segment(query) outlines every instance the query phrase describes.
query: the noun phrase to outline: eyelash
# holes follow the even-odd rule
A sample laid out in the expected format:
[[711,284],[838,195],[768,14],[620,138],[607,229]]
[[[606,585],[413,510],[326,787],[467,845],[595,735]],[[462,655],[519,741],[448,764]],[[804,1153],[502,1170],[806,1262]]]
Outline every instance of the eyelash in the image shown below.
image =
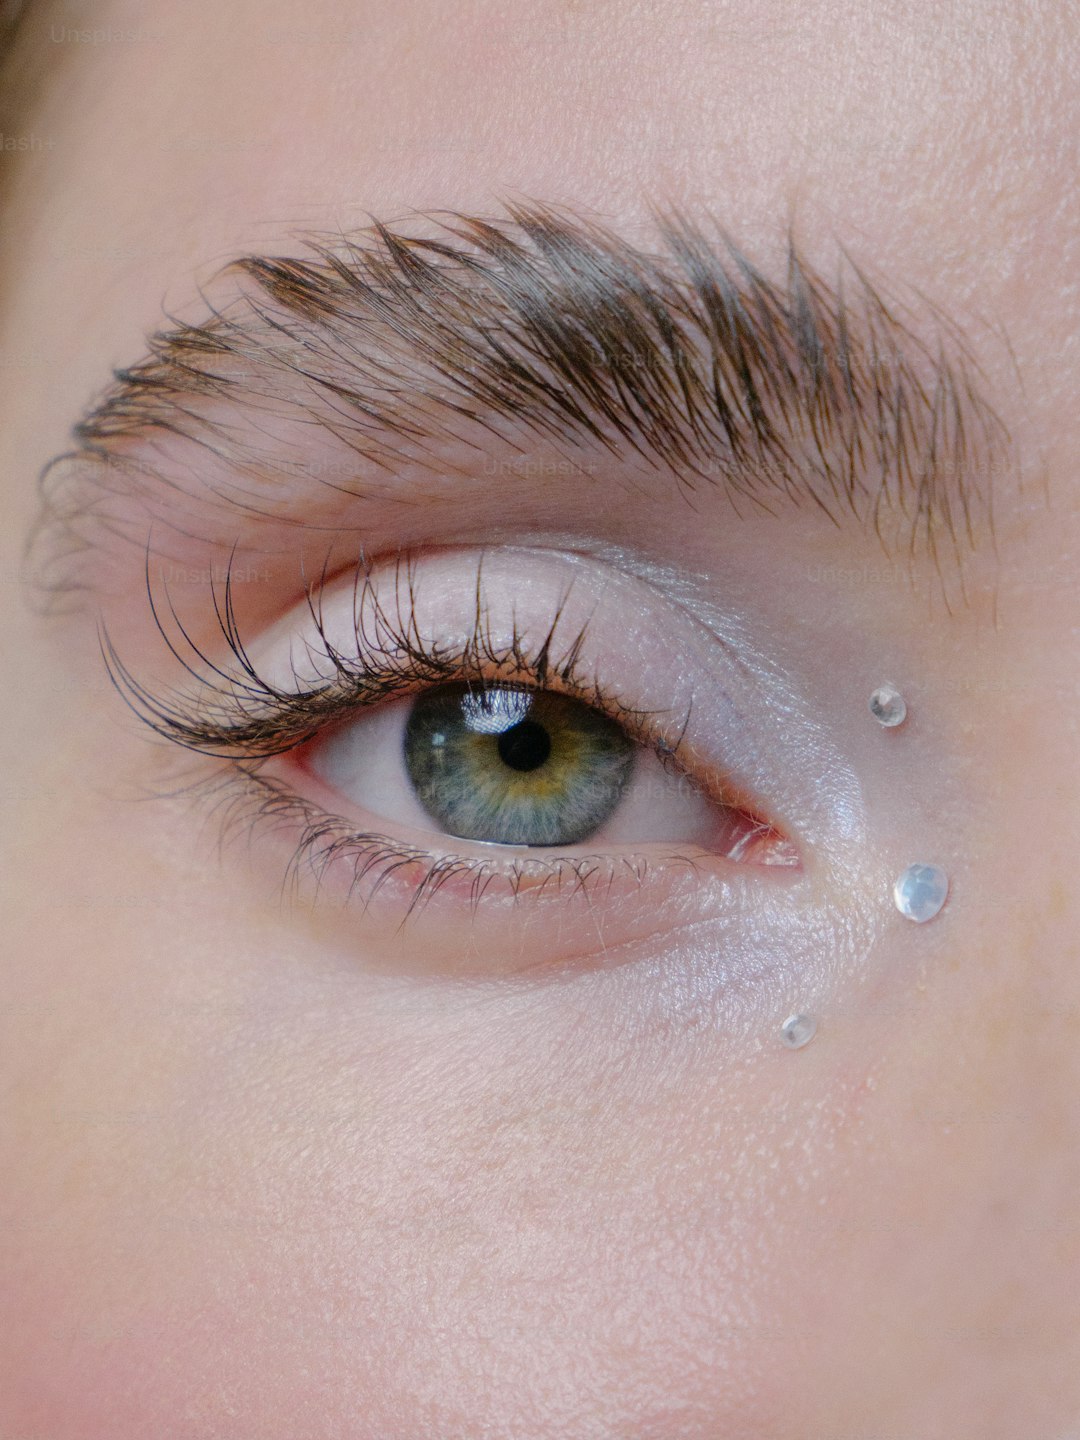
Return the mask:
[[[209,657],[191,637],[169,599],[169,614],[188,651],[204,668],[198,670],[170,638],[147,573],[147,590],[153,621],[168,650],[203,691],[202,702],[177,693],[171,700],[154,696],[126,667],[103,625],[100,645],[111,682],[140,719],[164,738],[205,756],[263,759],[292,750],[351,713],[452,681],[519,683],[538,690],[554,688],[614,718],[634,740],[654,750],[663,763],[674,764],[689,721],[688,712],[673,743],[658,731],[652,712],[627,706],[596,678],[587,681],[580,672],[579,660],[588,626],[583,624],[557,660],[551,658],[565,602],[564,596],[541,643],[527,647],[515,619],[509,644],[493,648],[480,596],[481,561],[477,571],[473,634],[456,652],[425,644],[416,621],[413,555],[399,556],[392,579],[395,598],[400,599],[402,574],[408,587],[405,621],[393,619],[378,597],[370,563],[362,558],[356,568],[353,589],[354,635],[358,656],[385,657],[383,661],[346,658],[329,640],[318,599],[327,587],[325,575],[304,597],[323,651],[336,672],[328,684],[284,691],[260,676],[242,640],[233,602],[232,564],[227,567],[221,593],[211,580],[211,596],[217,628],[240,672],[232,675]],[[371,607],[378,634],[373,641],[361,618]]]
[[[132,675],[103,626],[100,647],[111,682],[140,720],[163,738],[200,755],[231,762],[228,770],[190,786],[212,799],[216,812],[224,805],[223,836],[287,824],[301,831],[287,868],[283,888],[295,887],[303,871],[313,875],[317,890],[330,863],[347,856],[354,868],[349,894],[369,882],[368,901],[391,874],[413,866],[418,872],[405,919],[450,880],[471,877],[469,895],[474,908],[497,878],[505,880],[515,900],[526,883],[532,893],[549,888],[587,892],[627,875],[642,884],[648,871],[648,858],[641,854],[536,856],[495,864],[486,859],[425,851],[378,833],[357,831],[349,821],[311,802],[261,769],[274,757],[300,750],[332,725],[369,708],[451,681],[515,682],[538,690],[555,689],[602,712],[691,784],[704,788],[677,759],[689,721],[689,710],[674,735],[660,728],[656,713],[628,706],[596,677],[586,678],[579,663],[588,622],[555,655],[555,637],[566,601],[563,597],[542,640],[527,646],[515,619],[508,644],[494,648],[481,599],[482,557],[477,567],[472,635],[453,651],[426,644],[416,623],[413,584],[416,558],[407,554],[398,557],[390,584],[398,613],[393,617],[377,596],[371,566],[362,556],[352,577],[356,657],[345,657],[328,639],[319,601],[326,587],[326,574],[304,596],[325,657],[334,669],[326,684],[285,691],[260,675],[241,638],[234,602],[233,565],[210,589],[216,627],[235,665],[233,674],[209,657],[184,626],[166,590],[169,617],[180,640],[175,639],[156,600],[148,566],[146,585],[153,621],[167,648],[197,685],[198,694],[155,694]],[[696,869],[693,855],[675,853],[663,858]],[[727,794],[716,798],[731,806],[740,803]]]
[[[352,899],[369,880],[362,904],[369,904],[382,884],[397,871],[412,866],[418,870],[401,921],[401,926],[450,881],[468,878],[468,903],[474,913],[488,888],[501,881],[516,902],[525,888],[535,897],[552,888],[562,898],[579,893],[588,898],[599,889],[612,886],[621,876],[641,887],[649,871],[649,859],[640,853],[617,856],[598,854],[515,859],[502,869],[486,860],[454,854],[437,855],[375,832],[358,832],[348,821],[316,806],[276,780],[262,776],[248,764],[237,761],[228,777],[197,786],[203,795],[223,805],[223,838],[234,832],[249,838],[259,828],[299,827],[300,834],[285,868],[282,894],[298,891],[304,873],[314,879],[316,895],[332,863],[345,856],[353,869],[346,898]],[[693,855],[673,852],[664,856],[665,864],[677,864],[695,872],[700,866]]]

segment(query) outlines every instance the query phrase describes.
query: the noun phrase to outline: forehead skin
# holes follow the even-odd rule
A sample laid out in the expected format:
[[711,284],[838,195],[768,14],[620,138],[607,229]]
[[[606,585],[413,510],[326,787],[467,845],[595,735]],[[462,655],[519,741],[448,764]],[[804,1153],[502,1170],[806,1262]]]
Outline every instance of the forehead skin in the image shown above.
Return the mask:
[[[1066,1440],[1080,1424],[1080,1320],[1071,1279],[1080,1264],[1080,1067],[1074,1041],[1080,1002],[1080,924],[1071,859],[1080,840],[1076,755],[1080,416],[1080,190],[1076,187],[1080,29],[1073,5],[585,3],[313,4],[191,0],[96,7],[92,21],[38,11],[21,42],[33,83],[14,130],[42,143],[0,155],[4,205],[0,413],[6,591],[0,646],[17,676],[1,723],[17,842],[4,878],[10,947],[0,1074],[14,1095],[0,1151],[0,1434],[71,1440],[180,1433],[194,1440],[477,1436],[681,1440]],[[780,256],[792,216],[811,255],[834,242],[969,322],[1008,334],[979,357],[1033,482],[998,503],[1000,629],[982,637],[999,682],[976,690],[970,757],[1000,795],[943,975],[906,1010],[834,1017],[832,1070],[806,1093],[727,1090],[725,1074],[698,1065],[686,1094],[589,1104],[589,1056],[566,1054],[566,1085],[546,1112],[531,1111],[512,1036],[481,1051],[461,1021],[462,1078],[425,1090],[422,1034],[403,1058],[375,1028],[361,1067],[344,1031],[327,1031],[318,1071],[286,1025],[326,999],[281,983],[266,1004],[266,1052],[237,1059],[231,1022],[243,981],[285,946],[279,916],[244,907],[207,866],[197,899],[161,901],[173,877],[88,782],[81,707],[107,709],[95,671],[58,679],[62,642],[16,598],[20,547],[33,513],[33,478],[113,364],[130,362],[167,305],[190,312],[197,284],[238,251],[290,252],[290,229],[333,229],[437,206],[481,214],[517,195],[545,197],[644,232],[653,199],[713,212],[755,257]],[[282,1072],[305,1099],[290,1117],[274,1108]],[[176,1080],[205,1070],[222,1078],[204,1092]],[[927,686],[949,684],[945,646]],[[72,37],[81,24],[119,35]]]

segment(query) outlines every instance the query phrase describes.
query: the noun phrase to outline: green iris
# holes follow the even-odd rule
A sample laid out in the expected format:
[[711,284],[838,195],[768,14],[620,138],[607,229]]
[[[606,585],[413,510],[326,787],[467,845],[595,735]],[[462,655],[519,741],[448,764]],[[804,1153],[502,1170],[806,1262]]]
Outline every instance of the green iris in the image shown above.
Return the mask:
[[557,693],[496,685],[449,684],[425,692],[414,703],[405,731],[404,754],[409,776],[425,809],[449,833],[468,839],[512,845],[563,846],[581,842],[594,833],[615,809],[632,770],[636,746],[616,723],[585,704]]

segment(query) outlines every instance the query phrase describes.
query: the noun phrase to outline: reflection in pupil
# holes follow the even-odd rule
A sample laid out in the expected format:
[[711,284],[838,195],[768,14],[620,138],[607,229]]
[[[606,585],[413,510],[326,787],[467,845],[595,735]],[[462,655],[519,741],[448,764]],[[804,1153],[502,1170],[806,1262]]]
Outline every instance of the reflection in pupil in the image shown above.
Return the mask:
[[505,731],[497,738],[498,753],[506,765],[519,772],[529,772],[542,766],[551,754],[551,741],[547,730],[541,725],[531,720],[526,720]]

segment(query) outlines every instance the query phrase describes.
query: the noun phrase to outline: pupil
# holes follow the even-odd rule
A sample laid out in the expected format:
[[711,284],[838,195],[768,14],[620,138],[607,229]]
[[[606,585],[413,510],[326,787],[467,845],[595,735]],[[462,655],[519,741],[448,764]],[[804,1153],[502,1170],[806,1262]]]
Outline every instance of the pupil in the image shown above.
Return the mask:
[[540,724],[531,720],[525,720],[505,731],[498,737],[497,746],[500,757],[506,765],[519,772],[529,772],[544,764],[551,752],[551,741],[547,730]]

